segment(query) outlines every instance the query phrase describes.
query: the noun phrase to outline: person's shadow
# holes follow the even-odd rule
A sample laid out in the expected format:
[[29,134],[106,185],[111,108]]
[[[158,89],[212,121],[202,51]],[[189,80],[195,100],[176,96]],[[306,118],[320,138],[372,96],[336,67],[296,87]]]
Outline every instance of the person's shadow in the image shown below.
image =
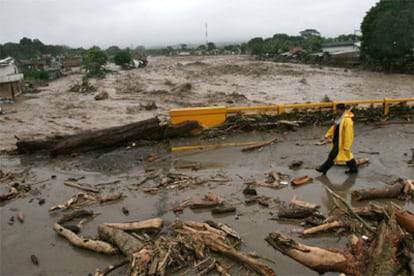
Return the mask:
[[[346,200],[348,194],[350,190],[354,185],[356,180],[357,175],[355,174],[349,174],[345,181],[341,184],[332,183],[330,179],[325,175],[322,175],[315,178],[315,179],[319,181],[325,186],[326,186],[335,192],[339,195]],[[334,203],[331,195],[327,191],[327,197],[323,198],[322,199],[323,204],[328,208],[330,208]]]

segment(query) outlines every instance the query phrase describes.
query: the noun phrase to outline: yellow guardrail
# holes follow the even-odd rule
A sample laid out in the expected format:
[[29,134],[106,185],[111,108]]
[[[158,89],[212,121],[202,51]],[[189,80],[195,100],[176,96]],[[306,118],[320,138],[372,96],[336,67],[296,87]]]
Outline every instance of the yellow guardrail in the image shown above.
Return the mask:
[[396,98],[392,99],[386,98],[385,99],[367,100],[362,100],[326,102],[315,103],[295,104],[281,104],[275,105],[255,106],[233,107],[218,106],[210,107],[176,109],[170,110],[171,125],[188,120],[197,120],[202,124],[208,127],[216,126],[224,122],[228,116],[238,112],[259,113],[265,113],[282,114],[288,109],[308,109],[323,108],[335,110],[336,108],[336,104],[341,103],[352,106],[363,105],[377,105],[382,104],[384,115],[388,115],[390,111],[390,106],[394,103],[406,103],[411,106],[414,105],[414,98]]

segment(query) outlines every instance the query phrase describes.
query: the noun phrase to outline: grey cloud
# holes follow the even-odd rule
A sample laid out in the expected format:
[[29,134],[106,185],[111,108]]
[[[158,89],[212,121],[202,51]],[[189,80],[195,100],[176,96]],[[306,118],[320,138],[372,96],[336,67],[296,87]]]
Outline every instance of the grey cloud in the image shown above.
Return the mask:
[[37,38],[46,43],[55,44],[65,44],[73,47],[97,45],[103,47],[118,45],[122,47],[133,45],[169,45],[181,43],[204,43],[204,23],[208,22],[209,41],[217,42],[222,41],[245,40],[255,37],[269,37],[276,33],[286,33],[293,35],[306,28],[313,28],[319,30],[323,36],[330,37],[345,33],[350,33],[359,28],[364,15],[378,0],[299,0],[295,1],[275,0],[258,0],[254,1],[236,0],[223,1],[215,0],[206,1],[202,0],[96,0],[0,0],[0,43],[11,41],[19,41],[23,36]]

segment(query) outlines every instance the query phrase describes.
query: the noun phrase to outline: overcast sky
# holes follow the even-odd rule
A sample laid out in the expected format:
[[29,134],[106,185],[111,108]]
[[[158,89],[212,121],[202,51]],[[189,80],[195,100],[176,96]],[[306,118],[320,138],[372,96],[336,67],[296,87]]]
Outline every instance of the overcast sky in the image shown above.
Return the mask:
[[190,44],[201,44],[205,42],[205,25],[207,21],[209,42],[246,41],[254,37],[270,37],[277,33],[285,33],[296,36],[302,30],[309,28],[317,29],[324,37],[334,37],[340,34],[348,34],[360,29],[361,22],[366,12],[380,0],[229,0],[32,0],[0,0],[0,43],[17,42],[23,37],[37,38],[46,44],[62,44],[74,47],[89,47],[96,45],[105,48],[112,45],[123,47],[143,45],[147,47],[158,45],[165,46],[183,43]]

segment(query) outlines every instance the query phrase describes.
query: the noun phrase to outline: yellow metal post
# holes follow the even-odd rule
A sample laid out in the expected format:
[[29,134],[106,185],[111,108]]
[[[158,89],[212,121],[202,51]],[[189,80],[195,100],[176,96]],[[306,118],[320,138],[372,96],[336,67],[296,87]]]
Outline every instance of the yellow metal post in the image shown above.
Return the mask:
[[384,98],[384,115],[388,115],[389,113],[389,103],[387,98]]
[[196,108],[174,109],[170,110],[170,116],[171,124],[176,124],[188,120],[197,120],[201,124],[207,127],[212,127],[218,125],[222,123],[226,120],[226,106],[218,106],[216,107],[200,107]]

